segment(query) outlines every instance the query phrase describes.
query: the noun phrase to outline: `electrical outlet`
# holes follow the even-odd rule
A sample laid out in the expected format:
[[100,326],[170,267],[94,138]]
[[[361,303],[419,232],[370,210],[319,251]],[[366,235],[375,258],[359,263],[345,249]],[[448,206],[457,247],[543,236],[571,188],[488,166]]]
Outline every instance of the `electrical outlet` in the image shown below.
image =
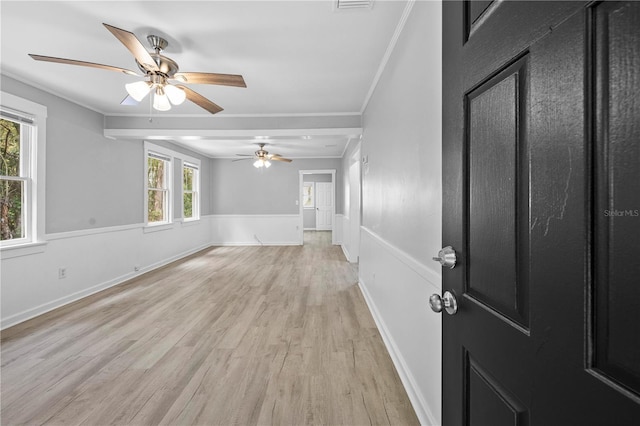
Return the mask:
[[63,279],[67,277],[67,268],[65,267],[60,267],[58,271],[58,277],[59,279]]

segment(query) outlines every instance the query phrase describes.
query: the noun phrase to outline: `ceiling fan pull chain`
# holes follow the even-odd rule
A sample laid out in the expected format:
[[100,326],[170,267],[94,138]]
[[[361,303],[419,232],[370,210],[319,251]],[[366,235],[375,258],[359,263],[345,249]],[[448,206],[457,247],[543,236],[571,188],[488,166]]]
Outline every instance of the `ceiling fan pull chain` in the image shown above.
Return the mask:
[[152,108],[152,97],[154,96],[149,96],[149,120],[148,118],[149,123],[151,123],[153,122],[152,113],[153,109]]

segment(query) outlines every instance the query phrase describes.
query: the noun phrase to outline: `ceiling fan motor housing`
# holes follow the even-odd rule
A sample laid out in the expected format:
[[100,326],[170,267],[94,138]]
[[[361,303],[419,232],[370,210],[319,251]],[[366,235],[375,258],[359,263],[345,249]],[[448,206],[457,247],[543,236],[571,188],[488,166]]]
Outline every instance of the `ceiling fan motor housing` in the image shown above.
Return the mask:
[[[160,70],[158,73],[156,70],[156,73],[162,74],[167,77],[171,78],[178,72],[179,68],[177,63],[171,59],[167,57],[159,54],[151,53],[149,54],[154,60]],[[154,72],[147,71],[136,59],[136,63],[141,71],[146,74],[152,73]]]
[[[150,55],[154,60],[160,70],[159,73],[166,77],[171,78],[180,70],[177,63],[171,59],[159,53],[168,46],[168,41],[160,36],[150,35],[146,38],[156,53],[150,53]],[[147,74],[149,73],[136,59],[136,64],[143,73]]]
[[256,157],[261,158],[265,158],[268,154],[269,153],[265,150],[264,149],[265,144],[260,144],[260,149],[255,152]]
[[156,50],[158,53],[165,49],[168,45],[168,41],[165,39],[159,36],[153,35],[148,35],[147,38],[148,41],[154,50]]

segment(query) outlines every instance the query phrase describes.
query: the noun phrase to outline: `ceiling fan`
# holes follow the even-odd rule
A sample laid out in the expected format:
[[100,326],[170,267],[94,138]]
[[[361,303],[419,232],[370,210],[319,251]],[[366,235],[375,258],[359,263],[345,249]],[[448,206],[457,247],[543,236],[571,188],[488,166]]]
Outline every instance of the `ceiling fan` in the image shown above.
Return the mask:
[[221,107],[184,85],[170,83],[174,81],[184,83],[205,84],[246,87],[243,77],[239,75],[195,72],[179,72],[178,63],[160,53],[169,45],[166,39],[155,35],[150,35],[146,38],[156,53],[149,53],[136,36],[131,32],[103,23],[106,28],[132,53],[140,70],[143,74],[127,69],[89,62],[33,54],[29,54],[34,60],[90,67],[120,72],[138,77],[144,76],[145,80],[124,85],[129,95],[123,100],[121,104],[132,104],[131,99],[138,103],[153,90],[153,106],[157,111],[168,111],[172,105],[179,105],[187,99],[213,114],[222,111]]
[[255,159],[255,162],[253,163],[254,167],[258,168],[265,167],[267,168],[271,166],[271,161],[280,161],[289,163],[293,160],[282,157],[278,154],[269,154],[264,148],[266,144],[263,143],[259,144],[260,149],[256,151],[253,155],[245,154],[236,154],[237,156],[250,157],[232,160],[233,162],[238,161]]

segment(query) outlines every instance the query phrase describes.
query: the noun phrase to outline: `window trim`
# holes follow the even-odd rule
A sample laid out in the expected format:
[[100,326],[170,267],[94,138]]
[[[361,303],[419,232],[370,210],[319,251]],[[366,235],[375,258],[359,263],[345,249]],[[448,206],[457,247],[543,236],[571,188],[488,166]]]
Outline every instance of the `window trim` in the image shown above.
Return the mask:
[[[21,158],[21,166],[28,169],[25,187],[25,197],[27,201],[27,210],[24,214],[25,237],[13,240],[0,241],[0,250],[22,249],[28,246],[43,247],[45,240],[45,187],[46,165],[46,135],[47,107],[12,94],[0,90],[0,107],[7,112],[7,118],[12,119],[11,116],[17,116],[19,122],[29,129],[29,142],[26,147],[27,153],[27,158]],[[23,122],[19,117],[28,117],[33,123]],[[19,250],[27,254],[31,254],[31,250]],[[8,257],[3,254],[2,258]]]
[[[187,156],[184,156],[180,159],[182,160],[181,169],[181,203],[182,209],[181,213],[183,222],[195,222],[199,221],[201,217],[200,210],[201,184],[200,174],[201,172],[201,161],[195,158]],[[192,184],[193,189],[190,192],[195,195],[195,204],[192,200],[192,208],[193,216],[189,218],[184,218],[184,197],[185,193],[184,186],[184,168],[191,168],[195,170],[194,177]]]
[[[156,230],[169,229],[173,227],[174,220],[173,209],[173,178],[174,160],[176,152],[158,145],[145,141],[144,144],[144,202],[143,206],[144,212],[144,220],[145,228],[159,228]],[[148,211],[148,204],[149,198],[148,193],[149,189],[148,182],[148,160],[150,157],[164,160],[168,163],[167,172],[165,176],[167,183],[167,193],[166,220],[157,222],[149,222]]]

